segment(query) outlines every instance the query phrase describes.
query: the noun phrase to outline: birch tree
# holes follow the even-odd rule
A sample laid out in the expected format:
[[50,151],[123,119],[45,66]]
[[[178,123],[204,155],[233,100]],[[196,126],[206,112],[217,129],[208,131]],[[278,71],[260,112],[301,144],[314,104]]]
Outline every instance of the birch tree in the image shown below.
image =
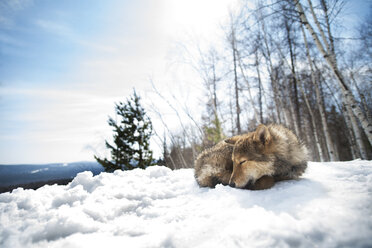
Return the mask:
[[315,89],[316,97],[319,113],[321,118],[322,128],[326,143],[327,151],[328,156],[331,161],[335,161],[336,159],[335,154],[333,148],[333,144],[328,127],[328,124],[326,118],[325,111],[323,105],[323,100],[320,91],[320,87],[315,75],[315,71],[313,65],[313,61],[311,60],[310,51],[306,35],[303,26],[301,26],[301,29],[306,52],[306,55],[308,63],[310,70],[312,84],[314,85]]
[[[316,24],[318,33],[314,29],[310,23],[306,15],[302,5],[299,0],[292,0],[296,6],[299,17],[302,25],[304,25],[309,32],[315,43],[319,51],[322,55],[325,60],[330,67],[336,78],[343,95],[343,101],[347,108],[350,108],[359,121],[368,139],[370,144],[372,144],[372,123],[370,123],[359,106],[354,97],[342,74],[337,65],[336,60],[336,56],[334,52],[333,53],[329,42],[326,38],[324,31],[321,26],[315,13],[312,5],[311,0],[308,0],[309,8],[312,14],[314,23]],[[321,38],[324,41],[322,43]],[[319,37],[318,32],[321,37]]]

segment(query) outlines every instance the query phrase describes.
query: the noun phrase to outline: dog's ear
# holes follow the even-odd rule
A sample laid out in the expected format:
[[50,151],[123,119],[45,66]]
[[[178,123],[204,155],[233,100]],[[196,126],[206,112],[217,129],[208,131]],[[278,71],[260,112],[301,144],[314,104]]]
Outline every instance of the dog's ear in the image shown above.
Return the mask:
[[231,146],[235,145],[235,144],[239,139],[241,136],[233,136],[233,137],[226,139],[223,141],[229,145],[233,145]]
[[254,141],[259,142],[264,145],[266,145],[271,142],[271,135],[268,129],[264,124],[260,124],[257,128],[254,134],[253,139]]

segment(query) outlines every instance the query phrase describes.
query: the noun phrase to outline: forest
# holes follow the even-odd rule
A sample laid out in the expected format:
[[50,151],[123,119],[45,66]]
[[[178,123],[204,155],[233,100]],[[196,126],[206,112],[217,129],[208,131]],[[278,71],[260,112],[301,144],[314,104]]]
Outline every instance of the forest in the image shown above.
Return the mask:
[[[190,60],[194,69],[198,72],[205,96],[205,101],[201,107],[202,117],[191,115],[187,108],[180,110],[174,109],[180,121],[180,129],[176,132],[169,128],[160,111],[157,112],[165,128],[164,134],[155,132],[159,145],[161,142],[165,165],[172,169],[193,167],[193,161],[201,151],[214,145],[223,138],[252,131],[261,123],[279,123],[293,130],[298,137],[307,144],[311,161],[339,161],[372,158],[372,62],[372,14],[370,5],[368,17],[364,20],[351,32],[345,28],[345,8],[347,2],[340,0],[270,0],[254,3],[245,0],[238,10],[230,11],[228,24],[222,26],[224,36],[219,47],[199,47],[197,56]],[[186,116],[192,124],[186,126],[181,115]],[[170,106],[170,101],[157,92]]]

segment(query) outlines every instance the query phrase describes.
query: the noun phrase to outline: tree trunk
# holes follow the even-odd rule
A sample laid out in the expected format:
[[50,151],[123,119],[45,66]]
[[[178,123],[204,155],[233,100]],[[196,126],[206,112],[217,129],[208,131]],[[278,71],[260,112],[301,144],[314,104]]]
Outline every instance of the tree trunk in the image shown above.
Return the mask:
[[340,105],[337,100],[333,91],[325,81],[325,84],[330,92],[334,102],[338,108],[341,113],[343,113],[342,116],[348,131],[347,135],[348,137],[348,141],[350,145],[350,149],[352,156],[353,159],[360,158],[361,156],[356,143],[353,129],[354,129],[349,116],[347,109],[345,104],[343,102],[343,106],[340,106]]
[[328,35],[329,43],[329,48],[331,52],[333,55],[333,60],[336,65],[337,65],[336,55],[335,50],[334,41],[333,37],[331,33],[331,28],[327,4],[325,0],[321,0],[320,2],[324,13],[326,26],[327,31]]
[[244,69],[242,63],[240,54],[238,50],[236,50],[236,53],[239,66],[242,76],[247,86],[248,93],[250,104],[251,102],[251,107],[253,108],[254,114],[255,119],[257,123],[260,123],[258,111],[257,112],[256,106],[253,99],[251,92],[250,84],[244,72]]
[[328,156],[331,161],[335,161],[336,160],[333,149],[333,144],[328,128],[328,126],[323,105],[323,100],[320,91],[318,82],[316,78],[315,79],[315,74],[314,69],[312,63],[313,63],[310,56],[310,52],[305,32],[302,26],[301,26],[306,52],[307,58],[311,73],[311,79],[316,91],[316,98],[319,111],[321,118],[322,123],[322,127],[326,143],[327,150],[328,152]]
[[217,107],[217,90],[216,81],[217,83],[215,68],[214,61],[213,63],[213,78],[212,83],[213,89],[212,93],[213,99],[213,109],[215,117],[219,116],[218,115],[217,112],[218,114]]
[[323,131],[326,143],[328,154],[330,161],[335,161],[336,159],[333,149],[333,144],[328,128],[325,112],[323,105],[323,101],[322,96],[320,92],[320,88],[317,80],[315,77],[315,72],[313,67],[313,63],[310,56],[310,52],[306,36],[305,31],[302,25],[300,25],[303,36],[306,52],[308,63],[310,67],[311,75],[311,79],[314,86],[315,87],[316,97],[318,107],[322,123]]
[[231,119],[230,117],[231,125],[231,136],[234,136],[236,134],[234,126],[235,126],[234,121],[233,105],[232,98],[232,94],[231,89],[229,86],[230,90],[229,88],[230,92],[229,91],[230,95],[229,93],[230,97],[229,106],[230,113]]
[[[267,38],[267,34],[263,18],[261,15],[260,19],[263,36],[264,44],[264,48],[261,47],[262,50],[265,57],[271,82],[271,85],[273,90],[274,96],[274,100],[276,111],[276,115],[277,121],[278,123],[282,123],[281,118],[281,111],[287,112],[287,111],[284,107],[282,100],[282,97],[280,96],[277,78],[274,74],[275,73],[273,65],[271,58],[271,54]],[[286,113],[284,116],[285,120],[285,124],[288,125],[289,123],[288,117]]]
[[215,64],[216,63],[213,56],[212,67],[212,71],[213,75],[212,84],[213,88],[212,89],[213,107],[214,119],[214,124],[217,134],[216,140],[218,140],[222,139],[223,133],[218,114],[218,110],[217,91],[217,80],[218,80],[216,75]]
[[342,116],[344,116],[345,123],[348,130],[349,135],[350,151],[351,149],[352,158],[355,159],[361,156],[356,144],[355,138],[352,126],[348,113],[346,109],[346,106],[343,106],[344,110],[343,112],[346,113]]
[[[298,11],[299,16],[303,25],[307,28],[311,35],[318,49],[328,64],[330,66],[338,81],[343,94],[343,101],[347,107],[351,109],[360,122],[365,133],[368,139],[370,144],[372,145],[372,123],[369,123],[368,120],[357,103],[345,81],[335,62],[335,56],[329,48],[328,42],[324,42],[327,50],[325,50],[316,33],[308,21],[302,6],[298,0],[293,0],[295,4]],[[310,7],[313,14],[314,20],[317,23],[319,23],[313,9],[311,4]],[[324,33],[319,24],[319,30],[322,37],[325,37]],[[310,5],[312,1],[308,0]],[[325,40],[325,38],[322,39]]]
[[296,118],[295,109],[292,100],[290,96],[290,85],[288,84],[289,85],[282,84],[282,87],[280,87],[282,90],[282,97],[283,95],[285,100],[286,98],[289,106],[289,108],[284,108],[284,110],[286,114],[290,124],[291,124],[290,127],[294,130],[296,135],[299,136],[300,130],[299,132],[299,127],[296,122]]
[[256,50],[255,53],[255,64],[257,75],[259,90],[259,109],[260,123],[263,123],[263,119],[262,104],[262,83],[260,73],[259,67],[258,54],[258,50]]
[[358,149],[360,153],[361,159],[367,159],[367,156],[366,149],[363,142],[361,133],[355,117],[352,112],[350,107],[347,104],[346,106],[347,112],[350,119],[355,137],[355,139]]
[[313,133],[312,129],[311,131],[310,123],[305,121],[304,124],[304,137],[301,139],[304,140],[307,145],[307,147],[309,150],[309,160],[314,161],[320,161],[318,154],[319,153],[312,152],[314,146],[311,144],[314,144],[314,141],[313,136],[309,135]]
[[316,98],[319,111],[321,119],[323,129],[326,142],[326,144],[330,161],[335,161],[338,159],[335,155],[333,142],[330,133],[328,126],[325,109],[324,108],[323,98],[321,93],[320,90],[320,86],[318,83],[319,78],[312,81],[315,86]]
[[235,31],[232,23],[231,25],[231,47],[233,55],[233,61],[234,81],[235,99],[236,119],[236,123],[237,133],[240,134],[241,134],[240,114],[241,112],[239,102],[239,89],[238,85],[237,66],[237,53],[236,42]]
[[[312,15],[314,21],[317,27],[320,32],[320,35],[322,39],[326,49],[325,49],[328,53],[328,59],[329,57],[333,64],[336,64],[335,55],[332,51],[334,52],[334,47],[331,48],[321,26],[320,22],[319,22],[314,10],[311,0],[307,0],[310,8],[310,11]],[[327,30],[330,32],[330,28]],[[333,42],[332,45],[333,47]],[[328,34],[330,35],[330,33]],[[326,17],[327,19],[327,16]]]
[[240,111],[239,99],[239,95],[238,80],[237,76],[236,59],[236,53],[234,49],[233,53],[234,65],[234,77],[235,95],[235,99],[236,117],[236,121],[237,133],[240,134],[241,134],[240,114],[241,110]]
[[353,82],[356,89],[360,98],[364,111],[366,114],[368,122],[372,123],[372,115],[370,111],[369,110],[367,102],[364,94],[363,94],[358,86],[354,76],[354,73],[352,72],[350,72],[350,77],[352,81]]
[[292,75],[292,85],[294,93],[294,105],[295,105],[293,109],[294,115],[294,124],[297,135],[300,137],[302,136],[300,126],[300,113],[298,96],[297,87],[298,82],[296,77],[295,62],[295,56],[292,37],[291,36],[291,28],[288,22],[288,18],[284,14],[285,22],[285,27],[287,40],[289,48],[291,65],[290,67]]
[[302,93],[308,110],[310,115],[310,119],[312,124],[312,128],[313,134],[315,140],[316,146],[318,153],[320,161],[322,162],[324,161],[324,157],[321,146],[317,131],[316,130],[316,124],[314,114],[311,107],[305,92],[303,87],[302,82],[299,81],[300,90]]

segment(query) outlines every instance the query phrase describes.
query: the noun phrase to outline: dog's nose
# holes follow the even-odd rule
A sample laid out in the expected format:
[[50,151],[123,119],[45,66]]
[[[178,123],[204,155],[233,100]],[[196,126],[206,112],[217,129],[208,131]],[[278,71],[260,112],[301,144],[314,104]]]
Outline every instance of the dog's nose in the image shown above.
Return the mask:
[[228,185],[231,187],[235,187],[235,183],[233,182],[232,182]]

